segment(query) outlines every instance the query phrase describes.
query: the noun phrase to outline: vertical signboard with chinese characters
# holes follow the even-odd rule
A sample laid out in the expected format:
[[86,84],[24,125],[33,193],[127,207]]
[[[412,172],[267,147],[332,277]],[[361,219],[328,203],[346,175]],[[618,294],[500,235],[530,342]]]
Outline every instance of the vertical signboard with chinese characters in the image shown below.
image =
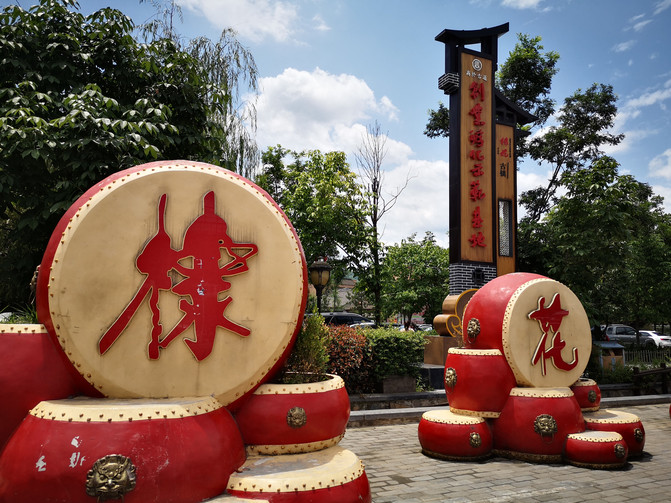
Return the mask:
[[492,263],[497,244],[493,241],[494,217],[493,213],[494,197],[492,177],[493,173],[493,83],[492,60],[465,50],[461,52],[461,100],[460,123],[461,136],[460,143],[460,213],[461,217],[460,258],[466,261]]
[[514,128],[509,125],[497,124],[495,141],[496,153],[495,172],[496,202],[498,215],[496,231],[497,247],[497,276],[515,271],[515,255],[516,195],[514,151]]

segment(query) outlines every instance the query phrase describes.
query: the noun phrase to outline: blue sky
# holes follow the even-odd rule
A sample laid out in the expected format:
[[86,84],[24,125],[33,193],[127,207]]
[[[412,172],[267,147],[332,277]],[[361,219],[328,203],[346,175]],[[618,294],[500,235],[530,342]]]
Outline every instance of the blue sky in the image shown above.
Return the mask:
[[[560,53],[559,70],[553,82],[552,96],[560,106],[566,97],[595,83],[611,84],[619,98],[619,112],[614,132],[626,134],[623,144],[607,152],[618,160],[622,171],[652,185],[656,193],[665,196],[666,211],[671,211],[671,59],[671,0],[280,0],[180,0],[185,20],[177,28],[186,37],[203,35],[216,40],[222,28],[231,27],[238,31],[239,40],[251,50],[260,71],[261,93],[256,104],[258,112],[257,139],[261,148],[277,144],[294,149],[342,150],[350,156],[352,167],[356,169],[353,156],[366,126],[377,120],[388,134],[385,185],[390,191],[412,176],[397,205],[385,216],[383,241],[392,244],[416,232],[419,237],[432,230],[440,244],[447,247],[448,211],[448,152],[446,139],[428,139],[423,135],[428,109],[448,100],[437,87],[437,80],[444,70],[444,45],[433,38],[444,29],[476,29],[510,23],[510,31],[499,39],[499,61],[504,62],[517,40],[517,32],[542,37],[543,48]],[[152,4],[129,1],[80,0],[84,14],[111,3],[141,24],[153,13]],[[529,160],[520,163],[517,186],[521,192],[547,181],[548,169]],[[24,9],[34,2],[19,0]]]

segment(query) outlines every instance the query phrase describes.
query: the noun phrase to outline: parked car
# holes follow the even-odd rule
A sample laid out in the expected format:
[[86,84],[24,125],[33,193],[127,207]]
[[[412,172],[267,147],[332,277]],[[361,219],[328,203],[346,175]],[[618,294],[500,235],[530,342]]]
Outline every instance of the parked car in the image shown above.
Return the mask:
[[633,344],[638,343],[643,346],[651,347],[657,345],[649,335],[641,333],[632,327],[620,324],[613,324],[606,327],[606,335],[609,341],[617,342],[623,344]]
[[374,328],[376,327],[375,322],[356,313],[342,312],[328,312],[320,314],[324,318],[326,325],[346,325],[352,327],[359,327]]
[[638,331],[643,335],[649,336],[654,342],[657,348],[671,347],[671,336],[661,334],[655,331],[645,330]]

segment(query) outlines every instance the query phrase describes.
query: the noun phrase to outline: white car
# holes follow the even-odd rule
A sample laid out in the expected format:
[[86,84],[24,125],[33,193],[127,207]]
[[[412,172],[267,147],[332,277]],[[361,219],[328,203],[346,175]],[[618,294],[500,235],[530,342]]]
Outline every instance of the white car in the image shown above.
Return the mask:
[[671,336],[661,334],[655,331],[643,330],[638,331],[643,335],[646,335],[650,337],[658,348],[671,347]]

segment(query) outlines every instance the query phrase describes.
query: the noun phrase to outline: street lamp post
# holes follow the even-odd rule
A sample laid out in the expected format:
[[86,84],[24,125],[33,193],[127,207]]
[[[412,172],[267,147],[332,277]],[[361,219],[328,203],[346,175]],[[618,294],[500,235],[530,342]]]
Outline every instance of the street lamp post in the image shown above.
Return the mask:
[[321,314],[321,300],[323,288],[325,287],[328,282],[330,277],[331,265],[326,263],[323,259],[320,258],[311,265],[309,269],[310,277],[310,281],[315,288],[317,297],[317,309]]

